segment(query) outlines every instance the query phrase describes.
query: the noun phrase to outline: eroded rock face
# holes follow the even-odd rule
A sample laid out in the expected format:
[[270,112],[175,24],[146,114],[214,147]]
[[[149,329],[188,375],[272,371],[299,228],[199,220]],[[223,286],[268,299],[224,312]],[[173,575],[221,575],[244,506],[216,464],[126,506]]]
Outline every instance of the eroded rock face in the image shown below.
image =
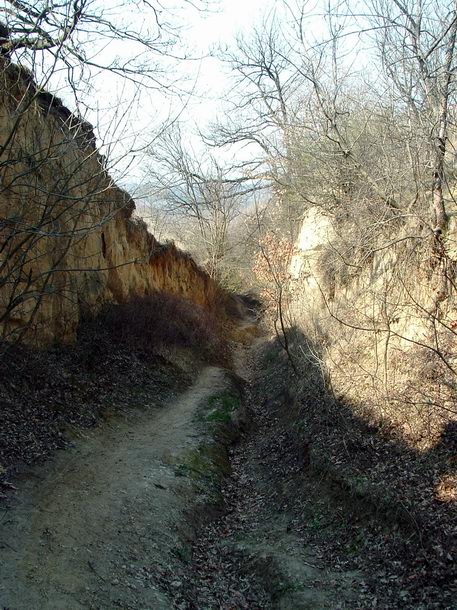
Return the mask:
[[39,92],[28,73],[0,58],[0,329],[7,340],[18,337],[38,345],[44,345],[55,340],[68,342],[74,339],[78,324],[85,311],[94,312],[106,302],[123,302],[134,296],[162,290],[180,294],[196,303],[210,308],[220,297],[219,287],[189,257],[172,246],[161,246],[148,231],[144,223],[133,217],[134,203],[129,195],[115,185],[103,166],[103,160],[96,149],[90,125],[69,113],[59,100],[44,92]]
[[439,291],[442,287],[441,270],[427,263],[424,257],[412,258],[407,249],[413,241],[408,241],[407,236],[417,234],[417,228],[406,225],[398,227],[396,233],[388,234],[379,233],[376,243],[371,244],[372,251],[353,259],[350,247],[338,237],[341,231],[336,228],[334,219],[318,208],[311,207],[305,214],[290,266],[291,288],[294,295],[293,304],[301,319],[326,320],[325,325],[335,315],[334,323],[341,319],[357,327],[378,328],[384,329],[388,323],[398,342],[409,348],[412,341],[421,341],[429,331],[428,312],[435,311],[441,297]]

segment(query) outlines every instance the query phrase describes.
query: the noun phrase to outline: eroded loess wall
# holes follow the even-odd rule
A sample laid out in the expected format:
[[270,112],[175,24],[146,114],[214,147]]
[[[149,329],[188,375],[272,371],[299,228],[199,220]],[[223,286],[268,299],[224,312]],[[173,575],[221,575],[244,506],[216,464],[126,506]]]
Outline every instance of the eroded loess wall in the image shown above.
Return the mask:
[[46,92],[38,90],[27,72],[0,59],[0,243],[0,329],[4,340],[18,338],[42,346],[54,341],[72,341],[82,315],[87,311],[94,312],[105,303],[125,301],[132,297],[160,290],[176,293],[210,309],[225,298],[218,287],[189,257],[172,246],[161,246],[148,231],[144,223],[134,217],[134,202],[128,194],[116,186],[104,168],[104,160],[97,151],[91,126],[75,117],[56,99]]
[[365,250],[356,236],[337,225],[334,219],[317,208],[312,208],[306,213],[290,267],[291,285],[291,317],[298,328],[314,346],[315,354],[329,373],[333,390],[339,399],[349,403],[365,417],[400,427],[406,438],[416,445],[427,445],[437,438],[448,420],[455,417],[457,357],[456,353],[457,305],[455,287],[457,253],[455,247],[457,231],[452,217],[440,252],[436,251],[429,234],[415,223],[394,219],[385,223],[390,228],[378,230]]

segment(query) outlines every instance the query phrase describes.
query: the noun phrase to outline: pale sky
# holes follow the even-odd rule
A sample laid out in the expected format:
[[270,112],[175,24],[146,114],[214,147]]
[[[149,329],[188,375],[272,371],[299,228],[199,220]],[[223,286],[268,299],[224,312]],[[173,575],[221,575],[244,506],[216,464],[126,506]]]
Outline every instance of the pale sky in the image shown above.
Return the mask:
[[[125,172],[124,183],[137,181],[146,162],[144,144],[151,141],[163,122],[178,119],[185,127],[190,140],[197,129],[204,130],[207,125],[223,113],[226,108],[221,98],[230,87],[229,68],[215,57],[217,48],[232,45],[238,33],[247,34],[271,12],[280,10],[283,5],[279,0],[212,0],[212,10],[203,14],[181,0],[162,0],[163,5],[176,8],[176,18],[181,28],[181,46],[188,49],[188,55],[195,58],[180,62],[169,62],[168,76],[179,79],[186,78],[182,94],[170,96],[158,90],[143,90],[135,92],[135,88],[129,83],[106,72],[98,75],[93,74],[83,99],[89,108],[86,117],[96,127],[100,138],[117,143],[109,150],[102,151],[114,158],[123,158],[124,152],[133,148],[137,149],[136,155],[120,162],[118,169]],[[101,0],[103,7],[117,19],[130,24],[139,32],[144,26],[144,15],[132,11],[126,12],[121,0]],[[134,45],[128,42],[112,42],[103,49],[97,49],[95,40],[93,47],[98,52],[94,57],[99,61],[110,62],[114,56],[134,55],[136,51]],[[309,0],[307,7],[310,15],[322,13],[326,0]],[[314,30],[319,31],[323,18],[315,17],[312,21]],[[58,84],[55,91],[66,100],[70,99]]]
[[[248,33],[267,11],[279,3],[274,0],[220,0],[209,13],[201,13],[188,6],[180,15],[183,24],[181,41],[188,49],[191,56],[197,58],[181,63],[178,67],[180,75],[188,79],[185,86],[186,91],[193,91],[191,96],[184,94],[180,97],[161,96],[159,92],[144,91],[135,105],[131,106],[126,117],[124,133],[128,147],[132,141],[131,134],[137,134],[136,142],[139,146],[159,129],[160,122],[169,118],[179,117],[179,121],[188,126],[189,134],[196,128],[202,129],[223,111],[223,104],[220,99],[229,87],[227,68],[215,56],[218,46],[232,44],[238,33]],[[110,82],[111,93],[106,97],[107,83],[104,78],[98,94],[101,103],[123,97],[123,91],[119,90],[120,83]],[[142,153],[139,152],[135,161],[130,167],[130,175],[138,173],[136,169],[142,165]],[[110,120],[112,113],[107,113],[104,120]],[[104,122],[99,115],[95,122]]]

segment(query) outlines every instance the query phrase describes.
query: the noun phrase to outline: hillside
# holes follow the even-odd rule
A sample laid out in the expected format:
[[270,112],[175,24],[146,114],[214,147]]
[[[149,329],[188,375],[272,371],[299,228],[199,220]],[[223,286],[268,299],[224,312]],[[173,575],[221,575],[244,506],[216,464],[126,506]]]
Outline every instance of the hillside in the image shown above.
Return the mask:
[[215,284],[189,257],[171,245],[160,245],[148,231],[145,224],[134,217],[135,203],[127,193],[115,185],[104,167],[104,161],[96,149],[92,127],[68,111],[58,98],[44,91],[38,91],[27,71],[0,58],[0,136],[3,144],[0,159],[0,208],[2,238],[0,300],[0,325],[4,338],[9,340],[25,335],[28,342],[37,345],[49,344],[56,340],[70,342],[75,339],[77,327],[85,312],[93,314],[106,303],[119,303],[157,291],[173,292],[209,309],[225,299]]

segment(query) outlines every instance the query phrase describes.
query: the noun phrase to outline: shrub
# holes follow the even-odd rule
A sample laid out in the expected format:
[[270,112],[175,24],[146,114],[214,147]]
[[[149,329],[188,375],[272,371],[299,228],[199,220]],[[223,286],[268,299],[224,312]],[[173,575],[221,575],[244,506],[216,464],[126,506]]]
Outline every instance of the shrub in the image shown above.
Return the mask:
[[189,348],[206,360],[219,363],[226,363],[228,356],[227,346],[223,336],[222,325],[217,318],[204,308],[176,295],[163,292],[156,292],[143,297],[137,297],[126,303],[107,306],[94,321],[99,330],[108,334],[111,341],[125,345],[133,350],[156,354],[159,348],[176,347]]

